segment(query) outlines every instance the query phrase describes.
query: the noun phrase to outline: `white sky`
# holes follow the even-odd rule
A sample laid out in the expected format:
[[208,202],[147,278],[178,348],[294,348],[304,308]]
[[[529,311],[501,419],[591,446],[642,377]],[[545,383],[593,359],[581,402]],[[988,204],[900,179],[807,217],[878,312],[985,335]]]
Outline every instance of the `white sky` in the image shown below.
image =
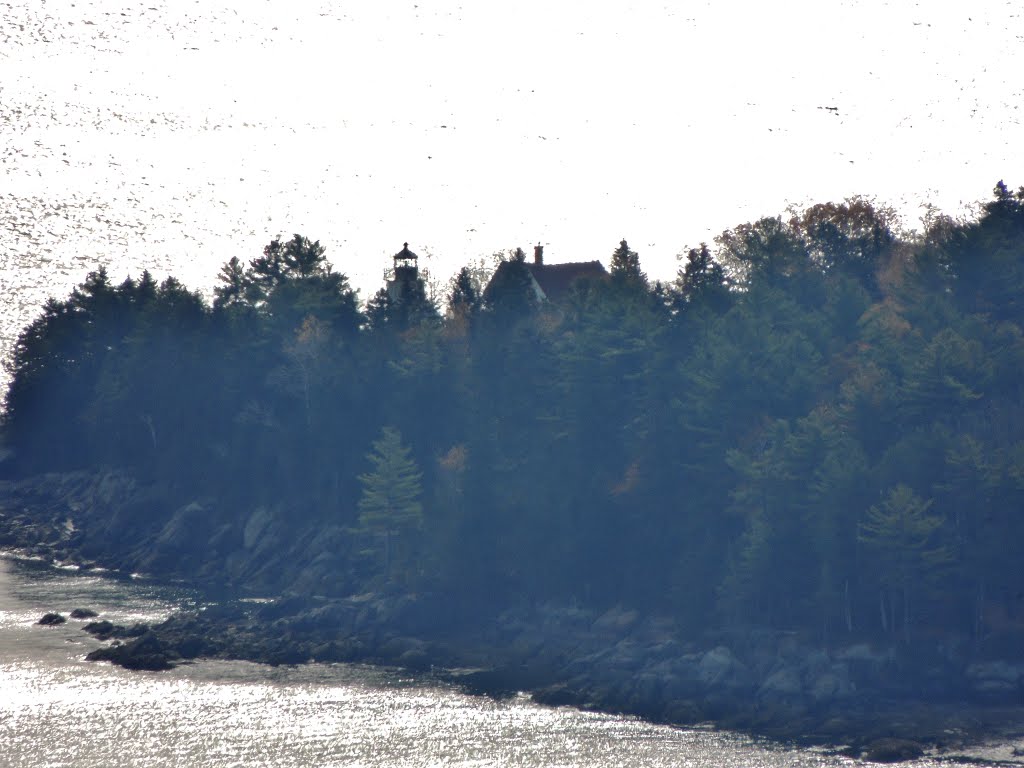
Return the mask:
[[[249,260],[274,236],[301,232],[328,245],[331,260],[369,296],[378,287],[388,259],[407,239],[441,279],[484,254],[543,241],[549,261],[603,259],[626,237],[651,277],[672,279],[678,253],[734,225],[796,205],[865,194],[899,207],[912,228],[925,201],[956,214],[963,204],[987,198],[996,180],[1024,185],[1020,105],[1024,102],[1024,24],[1016,1],[974,0],[970,3],[857,0],[778,3],[639,0],[618,3],[281,0],[16,0],[0,12],[0,103],[24,105],[0,110],[0,132],[8,146],[0,171],[8,197],[0,196],[0,257],[8,273],[43,255],[66,268],[53,272],[57,293],[82,277],[94,257],[136,274],[144,267],[173,272],[195,287],[209,287],[219,266],[234,254]],[[38,224],[45,204],[71,212],[64,229]],[[12,272],[3,288],[23,290]]]

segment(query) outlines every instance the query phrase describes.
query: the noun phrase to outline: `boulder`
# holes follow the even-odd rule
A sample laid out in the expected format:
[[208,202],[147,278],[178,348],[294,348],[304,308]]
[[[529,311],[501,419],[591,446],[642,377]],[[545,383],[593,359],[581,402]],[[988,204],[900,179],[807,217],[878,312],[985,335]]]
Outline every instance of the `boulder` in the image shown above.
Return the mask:
[[98,613],[93,610],[85,608],[77,608],[72,610],[70,614],[71,618],[76,619],[84,619],[97,617]]
[[896,738],[881,738],[873,741],[866,746],[862,754],[863,759],[871,762],[886,763],[893,763],[913,760],[921,757],[924,753],[923,747],[918,743],[912,740]]
[[207,555],[214,517],[209,510],[199,503],[194,501],[175,510],[152,542],[144,544],[137,552],[140,567],[143,571],[158,573],[169,572],[194,571]]
[[103,640],[109,639],[113,634],[116,628],[112,622],[105,620],[95,622],[90,622],[83,627],[83,630]]
[[758,699],[775,702],[792,700],[802,697],[803,687],[800,670],[785,664],[764,680],[758,690]]
[[38,620],[37,624],[44,626],[54,626],[64,624],[67,619],[62,615],[58,613],[46,613]]
[[1001,660],[996,661],[978,662],[968,666],[965,673],[970,691],[975,695],[984,699],[992,699],[1002,701],[1009,701],[1018,699],[1021,694],[1021,685],[1024,679],[1020,665],[1014,665]]
[[724,688],[732,689],[749,687],[752,683],[752,677],[748,668],[740,661],[736,657],[730,649],[723,645],[719,645],[703,655],[697,666],[697,672],[698,680],[707,687]]
[[828,703],[835,700],[849,697],[853,692],[847,668],[842,664],[836,664],[828,669],[812,677],[808,682],[807,691],[812,700],[818,704]]

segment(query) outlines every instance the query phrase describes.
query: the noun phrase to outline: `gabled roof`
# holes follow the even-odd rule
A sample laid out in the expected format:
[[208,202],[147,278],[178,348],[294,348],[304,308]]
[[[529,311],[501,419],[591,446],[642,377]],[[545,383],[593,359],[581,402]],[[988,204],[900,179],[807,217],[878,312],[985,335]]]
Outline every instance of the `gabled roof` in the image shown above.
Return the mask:
[[601,262],[595,261],[558,264],[547,264],[527,263],[526,266],[543,295],[548,301],[557,302],[564,298],[575,281],[581,279],[607,279],[608,274]]

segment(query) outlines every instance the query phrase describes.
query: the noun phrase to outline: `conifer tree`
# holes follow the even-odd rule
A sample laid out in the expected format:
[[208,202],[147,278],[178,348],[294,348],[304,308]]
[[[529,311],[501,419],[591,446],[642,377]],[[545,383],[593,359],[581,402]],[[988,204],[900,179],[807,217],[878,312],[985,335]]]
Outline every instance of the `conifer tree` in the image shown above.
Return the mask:
[[646,284],[646,275],[641,271],[638,253],[630,249],[624,238],[612,255],[610,273],[614,282],[635,283]]
[[373,443],[373,451],[366,457],[373,466],[373,470],[358,477],[364,489],[358,503],[360,527],[363,531],[383,537],[385,569],[390,576],[392,560],[392,541],[395,536],[407,534],[420,528],[422,524],[421,484],[422,474],[411,457],[409,448],[403,445],[399,431],[392,427],[384,427],[378,440]]
[[902,607],[902,618],[905,640],[909,642],[911,615],[911,603],[916,588],[929,577],[933,578],[952,562],[952,554],[947,546],[935,542],[936,535],[943,523],[942,518],[929,512],[932,502],[920,499],[907,485],[899,484],[889,493],[882,504],[872,506],[861,523],[858,538],[872,556],[878,577],[884,589],[889,591],[890,599],[885,601],[886,592],[882,591],[880,607],[883,626],[895,631],[895,611],[894,596],[899,596]]

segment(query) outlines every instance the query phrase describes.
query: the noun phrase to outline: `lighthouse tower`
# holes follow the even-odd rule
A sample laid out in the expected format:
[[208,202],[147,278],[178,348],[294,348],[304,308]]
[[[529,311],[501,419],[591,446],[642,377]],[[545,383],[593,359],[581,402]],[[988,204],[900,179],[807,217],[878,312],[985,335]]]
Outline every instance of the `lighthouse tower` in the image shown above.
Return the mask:
[[387,292],[392,301],[399,302],[408,297],[419,279],[418,262],[418,256],[409,249],[409,244],[405,242],[402,250],[394,255],[394,265],[390,275],[388,275]]

